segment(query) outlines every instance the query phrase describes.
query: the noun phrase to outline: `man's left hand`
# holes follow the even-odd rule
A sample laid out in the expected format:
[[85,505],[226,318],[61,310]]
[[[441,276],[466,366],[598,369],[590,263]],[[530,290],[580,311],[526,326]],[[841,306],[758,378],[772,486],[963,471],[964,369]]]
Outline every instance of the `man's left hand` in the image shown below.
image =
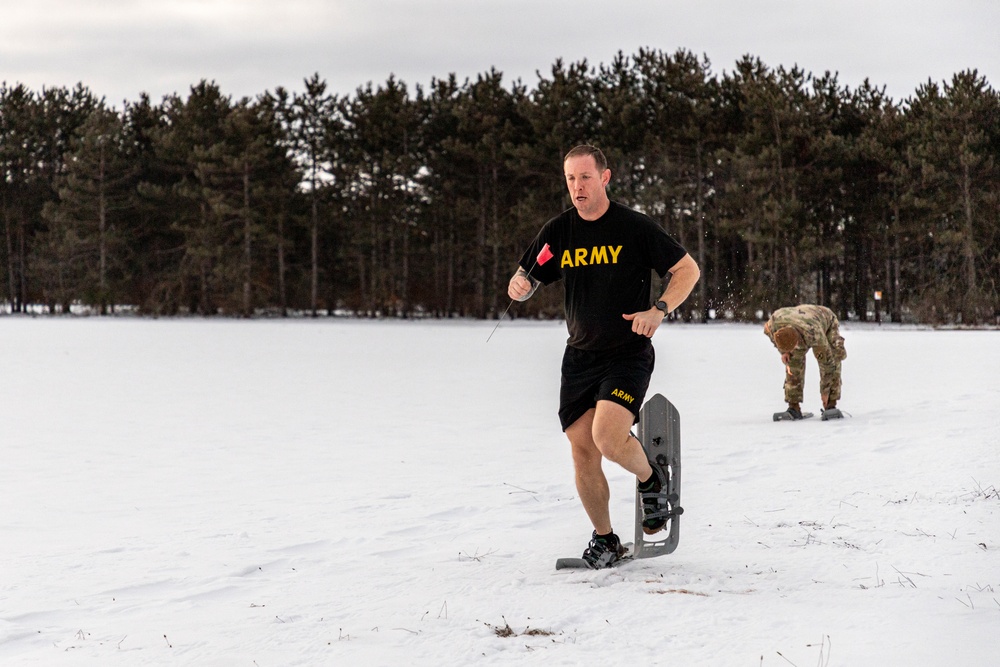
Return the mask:
[[654,307],[648,310],[630,314],[623,314],[624,319],[632,322],[632,331],[637,334],[650,338],[652,337],[662,322],[665,315],[659,308]]

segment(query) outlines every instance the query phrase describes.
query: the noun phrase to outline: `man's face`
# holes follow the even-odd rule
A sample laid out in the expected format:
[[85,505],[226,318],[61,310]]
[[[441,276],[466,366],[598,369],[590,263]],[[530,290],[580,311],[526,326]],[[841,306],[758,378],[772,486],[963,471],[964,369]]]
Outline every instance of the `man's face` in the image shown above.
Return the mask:
[[569,193],[573,203],[582,218],[586,220],[594,220],[603,215],[607,207],[608,201],[605,189],[610,179],[610,170],[599,171],[593,156],[588,155],[572,157],[564,161],[564,172]]

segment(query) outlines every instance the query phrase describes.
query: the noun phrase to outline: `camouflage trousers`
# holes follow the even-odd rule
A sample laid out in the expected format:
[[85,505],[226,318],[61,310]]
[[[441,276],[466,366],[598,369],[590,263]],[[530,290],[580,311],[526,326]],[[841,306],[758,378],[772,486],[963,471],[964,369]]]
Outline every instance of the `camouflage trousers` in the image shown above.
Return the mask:
[[[839,399],[841,394],[841,361],[836,358],[832,349],[828,347],[813,348],[814,355],[818,363],[820,375],[820,390],[821,396],[828,401],[835,401]],[[805,377],[806,355],[808,350],[800,345],[790,355],[784,386],[785,401],[790,404],[801,404],[803,397],[803,386]]]

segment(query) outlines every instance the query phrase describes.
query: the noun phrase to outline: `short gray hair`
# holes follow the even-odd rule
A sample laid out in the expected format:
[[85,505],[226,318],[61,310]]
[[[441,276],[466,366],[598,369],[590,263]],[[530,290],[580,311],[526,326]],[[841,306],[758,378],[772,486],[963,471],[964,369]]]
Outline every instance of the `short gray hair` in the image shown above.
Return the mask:
[[581,144],[571,149],[564,157],[564,164],[569,158],[588,156],[592,156],[600,173],[608,168],[607,159],[601,150],[589,144]]

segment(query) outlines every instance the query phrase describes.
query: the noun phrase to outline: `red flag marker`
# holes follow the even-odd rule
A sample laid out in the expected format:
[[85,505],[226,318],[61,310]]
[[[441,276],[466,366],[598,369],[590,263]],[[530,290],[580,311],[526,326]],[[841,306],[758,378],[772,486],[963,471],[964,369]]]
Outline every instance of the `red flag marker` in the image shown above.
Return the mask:
[[543,247],[535,259],[540,266],[544,264],[553,257],[553,253],[551,252],[550,247],[547,242]]

